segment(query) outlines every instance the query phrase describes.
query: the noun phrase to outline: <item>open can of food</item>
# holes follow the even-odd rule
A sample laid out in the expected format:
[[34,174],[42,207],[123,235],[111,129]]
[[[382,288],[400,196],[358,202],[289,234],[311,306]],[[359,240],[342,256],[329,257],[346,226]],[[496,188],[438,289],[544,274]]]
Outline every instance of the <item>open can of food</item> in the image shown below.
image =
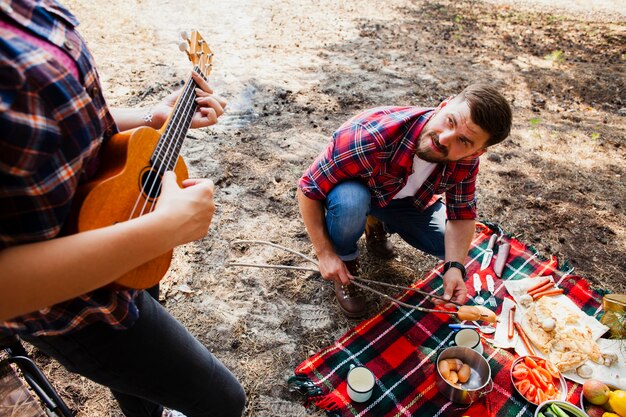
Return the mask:
[[600,321],[605,325],[609,327],[610,333],[613,338],[622,339],[626,339],[626,294],[608,294],[603,297],[602,306],[603,304],[604,314]]
[[[487,361],[482,355],[467,347],[454,346],[445,349],[440,352],[436,361],[436,385],[440,393],[453,402],[465,405],[470,405],[489,393],[493,388],[493,382],[491,378],[491,370]],[[456,380],[450,378],[449,373],[452,372],[456,373],[463,368],[464,376]],[[451,371],[449,366],[456,367],[457,371]],[[444,374],[448,375],[448,378],[443,378],[442,369]],[[441,361],[447,361],[446,365]]]

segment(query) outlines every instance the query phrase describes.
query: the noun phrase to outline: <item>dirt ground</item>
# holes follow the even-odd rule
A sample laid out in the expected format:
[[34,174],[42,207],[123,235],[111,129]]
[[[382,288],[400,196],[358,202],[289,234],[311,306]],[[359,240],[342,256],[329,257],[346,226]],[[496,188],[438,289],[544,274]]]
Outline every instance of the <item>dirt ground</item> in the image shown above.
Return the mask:
[[[510,139],[482,156],[478,195],[480,220],[495,221],[546,256],[555,255],[596,286],[626,293],[626,89],[624,71],[626,60],[626,1],[496,1],[348,0],[344,1],[234,0],[226,2],[192,2],[184,0],[110,0],[103,2],[71,0],[66,2],[82,22],[81,29],[96,56],[108,101],[112,106],[149,106],[180,85],[187,76],[191,65],[177,47],[180,30],[198,29],[216,54],[211,83],[230,103],[218,126],[190,133],[182,151],[193,176],[211,178],[216,182],[218,208],[207,238],[177,249],[170,272],[161,284],[163,304],[240,378],[249,398],[245,416],[307,416],[299,396],[288,391],[286,381],[297,364],[346,332],[357,323],[344,318],[335,304],[332,288],[314,273],[225,267],[227,261],[300,264],[295,257],[272,248],[248,245],[228,246],[235,239],[264,239],[313,255],[295,200],[296,181],[342,122],[363,109],[381,105],[433,106],[473,82],[486,81],[497,85],[513,105],[514,124]],[[107,389],[70,374],[39,354],[36,358],[78,416],[121,416]],[[393,237],[400,254],[393,261],[381,262],[362,252],[365,274],[408,285],[438,263]],[[371,297],[370,316],[378,311],[383,302]]]

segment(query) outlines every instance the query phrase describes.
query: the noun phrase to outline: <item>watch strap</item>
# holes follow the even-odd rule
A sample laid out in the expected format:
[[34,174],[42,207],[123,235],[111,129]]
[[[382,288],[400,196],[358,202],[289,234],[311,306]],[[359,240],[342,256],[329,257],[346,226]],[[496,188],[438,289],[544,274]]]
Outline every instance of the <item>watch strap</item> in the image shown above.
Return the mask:
[[459,262],[453,261],[449,261],[444,264],[443,273],[444,274],[451,268],[456,268],[460,270],[462,275],[462,278],[465,279],[466,277],[466,270],[463,264]]

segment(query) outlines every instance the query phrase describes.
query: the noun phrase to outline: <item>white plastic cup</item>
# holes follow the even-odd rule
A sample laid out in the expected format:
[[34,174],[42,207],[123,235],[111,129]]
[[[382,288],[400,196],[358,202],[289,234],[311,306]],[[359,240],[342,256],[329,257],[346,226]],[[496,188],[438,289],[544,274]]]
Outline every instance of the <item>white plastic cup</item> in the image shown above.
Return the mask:
[[458,331],[454,338],[454,342],[456,346],[460,346],[467,347],[473,350],[482,355],[484,351],[479,332],[474,329],[466,328]]
[[375,383],[375,378],[373,373],[365,367],[361,366],[356,367],[351,364],[351,369],[348,374],[347,379],[347,392],[350,398],[355,402],[361,403],[369,400],[372,394]]

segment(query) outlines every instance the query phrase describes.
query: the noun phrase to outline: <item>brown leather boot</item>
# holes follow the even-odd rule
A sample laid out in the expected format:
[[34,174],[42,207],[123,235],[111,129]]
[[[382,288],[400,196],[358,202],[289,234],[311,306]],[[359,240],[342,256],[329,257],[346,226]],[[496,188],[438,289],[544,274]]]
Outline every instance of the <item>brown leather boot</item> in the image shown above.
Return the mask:
[[[359,318],[365,316],[367,309],[365,298],[358,287],[354,285],[345,285],[335,282],[334,284],[336,297],[339,304],[340,308],[347,317],[352,318]],[[346,261],[344,262],[352,276],[357,276],[360,274],[358,260],[351,261]]]
[[387,234],[384,229],[382,222],[372,216],[368,216],[365,229],[366,241],[366,245],[369,251],[378,256],[385,259],[389,259],[395,257],[395,252],[391,243],[387,238]]

